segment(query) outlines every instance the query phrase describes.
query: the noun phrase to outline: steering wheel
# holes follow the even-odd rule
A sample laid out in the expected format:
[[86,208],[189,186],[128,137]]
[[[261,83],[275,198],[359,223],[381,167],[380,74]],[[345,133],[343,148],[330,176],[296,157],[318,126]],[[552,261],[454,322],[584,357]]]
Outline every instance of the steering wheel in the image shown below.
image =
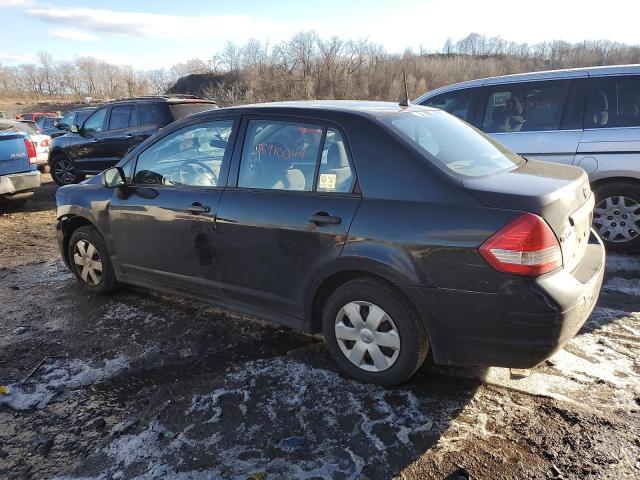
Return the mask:
[[203,175],[203,172],[199,171],[194,168],[194,165],[197,165],[203,169],[205,173],[211,175],[214,185],[218,185],[218,175],[214,172],[212,168],[200,161],[196,160],[189,160],[186,162],[187,166],[183,165],[180,169],[179,173],[181,178],[182,178],[183,173],[188,166],[195,176]]

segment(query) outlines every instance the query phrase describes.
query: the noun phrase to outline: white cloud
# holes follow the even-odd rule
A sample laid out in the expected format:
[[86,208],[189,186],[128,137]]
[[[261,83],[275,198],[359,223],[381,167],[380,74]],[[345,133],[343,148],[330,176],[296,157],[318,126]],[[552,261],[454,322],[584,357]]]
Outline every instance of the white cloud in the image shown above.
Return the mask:
[[20,8],[31,7],[37,4],[34,0],[2,0],[0,3],[0,8]]
[[104,9],[73,7],[66,8],[62,7],[52,8],[32,8],[25,11],[27,15],[44,20],[50,24],[63,25],[90,31],[156,39],[186,40],[209,39],[227,39],[243,41],[252,36],[259,38],[286,38],[296,31],[312,27],[310,23],[303,22],[289,23],[257,19],[247,15],[214,15],[184,16],[120,11]]
[[36,63],[37,59],[35,55],[30,53],[22,54],[13,53],[2,51],[0,51],[0,63],[8,63],[27,64]]
[[100,36],[95,35],[81,30],[70,28],[63,28],[59,29],[52,29],[48,31],[52,36],[63,39],[76,41],[83,42],[90,42],[100,40]]

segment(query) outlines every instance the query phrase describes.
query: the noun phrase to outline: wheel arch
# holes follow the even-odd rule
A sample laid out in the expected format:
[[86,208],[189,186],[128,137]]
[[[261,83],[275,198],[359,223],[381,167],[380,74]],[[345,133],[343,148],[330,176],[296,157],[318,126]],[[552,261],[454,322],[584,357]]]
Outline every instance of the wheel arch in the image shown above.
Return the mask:
[[[410,279],[404,277],[389,266],[376,261],[360,259],[344,259],[320,275],[308,290],[305,307],[305,317],[308,321],[310,333],[319,333],[322,328],[322,309],[332,292],[341,285],[356,278],[365,277],[373,278],[386,284],[404,296],[409,303],[416,309],[418,315],[422,318],[419,307],[400,285],[412,283]],[[355,262],[349,260],[357,260]]]
[[620,175],[621,176],[616,176],[600,178],[591,182],[592,191],[605,185],[608,185],[618,183],[629,183],[634,185],[640,187],[640,180],[639,178]]
[[77,229],[84,226],[91,226],[98,230],[96,225],[89,219],[82,215],[69,213],[59,218],[59,228],[61,236],[61,253],[66,264],[69,264],[68,251],[70,238]]

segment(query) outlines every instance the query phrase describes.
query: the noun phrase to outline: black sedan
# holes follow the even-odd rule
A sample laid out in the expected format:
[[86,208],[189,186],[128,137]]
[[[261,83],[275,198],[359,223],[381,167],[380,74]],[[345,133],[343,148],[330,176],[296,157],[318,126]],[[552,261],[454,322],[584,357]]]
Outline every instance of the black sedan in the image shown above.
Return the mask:
[[549,357],[578,331],[595,305],[603,278],[604,248],[590,227],[594,201],[585,172],[576,167],[525,160],[452,115],[435,109],[386,103],[338,101],[267,104],[206,111],[175,122],[131,151],[118,165],[82,184],[62,187],[57,192],[58,235],[63,259],[89,292],[108,293],[124,283],[186,295],[310,332],[323,332],[331,356],[349,376],[387,386],[405,381],[421,366],[429,350],[438,364],[473,364],[529,368]]

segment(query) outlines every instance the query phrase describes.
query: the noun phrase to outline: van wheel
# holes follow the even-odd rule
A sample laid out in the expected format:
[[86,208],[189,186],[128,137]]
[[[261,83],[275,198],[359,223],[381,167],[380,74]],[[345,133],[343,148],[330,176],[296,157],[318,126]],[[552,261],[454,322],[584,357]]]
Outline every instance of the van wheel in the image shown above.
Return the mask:
[[104,294],[114,291],[118,285],[105,241],[98,231],[92,226],[83,226],[74,231],[70,239],[68,247],[68,256],[70,268],[81,283],[89,292]]
[[608,183],[594,189],[596,204],[594,209],[593,224],[594,228],[602,239],[609,250],[625,252],[636,251],[640,249],[640,186],[632,183],[623,182],[619,183]]
[[359,278],[350,281],[339,287],[331,294],[323,310],[323,334],[330,354],[339,367],[350,376],[358,380],[385,386],[397,385],[408,380],[423,363],[429,350],[425,325],[411,304],[392,287],[380,281],[369,278]]
[[61,186],[78,183],[86,178],[86,176],[77,172],[73,163],[69,158],[64,155],[58,155],[49,161],[50,167],[50,173],[55,183]]

